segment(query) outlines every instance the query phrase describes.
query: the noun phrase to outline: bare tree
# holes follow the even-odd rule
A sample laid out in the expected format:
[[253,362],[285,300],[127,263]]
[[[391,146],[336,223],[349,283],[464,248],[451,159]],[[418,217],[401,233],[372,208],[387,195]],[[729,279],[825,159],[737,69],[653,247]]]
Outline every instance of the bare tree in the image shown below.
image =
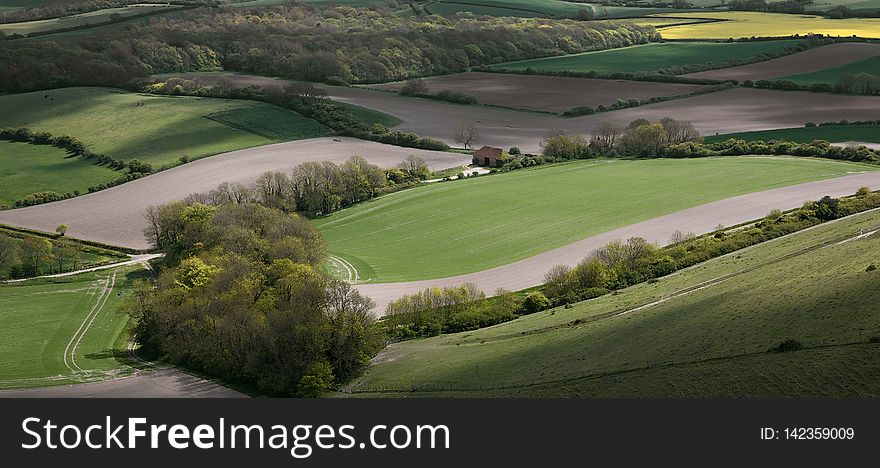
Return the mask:
[[467,149],[477,142],[480,136],[479,130],[474,122],[461,123],[456,130],[455,137],[456,142],[462,144],[465,149]]
[[660,120],[660,124],[663,128],[666,134],[666,139],[669,144],[676,144],[691,141],[697,141],[701,140],[700,134],[695,128],[691,122],[685,121],[680,121],[667,117]]
[[426,179],[430,172],[427,164],[424,159],[410,154],[404,161],[399,164],[399,168],[411,179],[416,180]]
[[603,122],[593,132],[591,144],[597,149],[604,154],[606,154],[612,150],[617,142],[619,136],[623,133],[623,129],[618,125],[612,122]]

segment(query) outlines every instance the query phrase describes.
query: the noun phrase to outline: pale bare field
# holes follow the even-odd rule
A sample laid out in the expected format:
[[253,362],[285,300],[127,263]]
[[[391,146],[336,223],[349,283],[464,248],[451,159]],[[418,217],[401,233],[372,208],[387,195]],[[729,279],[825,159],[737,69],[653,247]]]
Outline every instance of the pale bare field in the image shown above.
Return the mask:
[[[666,97],[691,93],[701,89],[701,85],[561,77],[472,72],[442,76],[424,80],[431,93],[448,90],[465,94],[476,98],[480,104],[484,104],[519,109],[561,113],[578,106],[588,106],[596,108],[600,105],[612,105],[619,99],[645,99],[655,97]],[[404,82],[395,82],[368,86],[371,88],[388,91],[399,91]]]
[[816,48],[790,55],[766,61],[735,67],[707,71],[684,75],[688,77],[712,79],[760,80],[803,74],[840,66],[874,57],[880,54],[880,44],[874,43],[839,43]]
[[425,159],[431,168],[436,170],[470,164],[470,155],[405,148],[349,138],[319,138],[277,144],[235,151],[202,159],[105,190],[57,202],[12,210],[0,211],[0,223],[53,233],[58,224],[68,224],[70,236],[129,248],[144,249],[150,247],[143,233],[146,223],[145,210],[150,206],[182,199],[191,194],[209,191],[224,182],[247,184],[253,182],[265,171],[288,171],[300,163],[308,161],[326,161],[341,162],[354,155],[359,155],[382,167],[397,165],[409,155],[416,155]]

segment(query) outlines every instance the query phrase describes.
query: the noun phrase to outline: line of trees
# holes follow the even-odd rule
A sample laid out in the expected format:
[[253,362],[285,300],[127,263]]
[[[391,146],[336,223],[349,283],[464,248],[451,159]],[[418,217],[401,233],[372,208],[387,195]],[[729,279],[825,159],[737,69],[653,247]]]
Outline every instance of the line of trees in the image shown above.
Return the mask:
[[213,206],[256,203],[288,212],[299,212],[311,217],[327,214],[383,194],[409,187],[427,178],[431,174],[426,162],[421,158],[410,155],[396,167],[384,169],[370,163],[361,156],[353,156],[341,164],[330,162],[305,162],[298,165],[289,173],[277,172],[265,172],[251,185],[225,183],[207,193],[191,195],[187,200]]
[[74,271],[81,267],[86,258],[84,248],[69,240],[60,238],[51,241],[43,237],[27,235],[12,235],[0,231],[0,279],[8,277],[14,279],[34,277],[43,274],[61,273],[67,271]]
[[823,83],[801,84],[786,80],[760,80],[755,82],[747,81],[743,82],[743,86],[788,91],[803,91],[833,93],[864,95],[880,95],[880,76],[868,73],[863,73],[851,74],[841,74],[836,83]]
[[145,350],[168,360],[234,382],[250,386],[268,394],[316,396],[360,373],[381,343],[373,325],[373,301],[361,295],[347,283],[330,278],[321,270],[328,251],[319,233],[306,218],[253,203],[210,206],[192,202],[177,202],[149,209],[146,235],[167,257],[155,284],[140,283],[125,308],[137,320],[136,337]]
[[546,275],[542,290],[554,307],[601,296],[609,292],[664,276],[679,270],[734,251],[832,220],[860,212],[880,207],[880,194],[861,187],[853,197],[836,199],[827,196],[817,201],[807,201],[801,208],[788,213],[773,210],[763,219],[753,225],[737,229],[720,229],[713,233],[697,237],[691,233],[674,232],[667,247],[662,247],[652,244],[641,238],[632,238],[624,242],[616,241],[594,251],[573,268],[563,265],[552,268]]
[[590,140],[581,135],[569,135],[560,131],[550,131],[541,144],[543,156],[559,160],[581,159],[604,156],[658,157],[669,146],[692,142],[701,142],[702,138],[691,122],[681,121],[667,117],[655,122],[651,122],[645,119],[637,119],[624,128],[612,122],[601,123],[594,131]]

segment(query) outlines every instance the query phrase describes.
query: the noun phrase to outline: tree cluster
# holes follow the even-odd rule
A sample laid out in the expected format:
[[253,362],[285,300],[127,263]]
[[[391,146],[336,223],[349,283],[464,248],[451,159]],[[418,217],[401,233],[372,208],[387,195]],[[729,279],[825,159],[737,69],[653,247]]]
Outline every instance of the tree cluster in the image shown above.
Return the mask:
[[497,291],[494,297],[488,298],[472,284],[467,283],[457,287],[429,288],[416,294],[404,296],[386,306],[386,314],[378,323],[388,339],[395,341],[476,329],[512,320],[523,312],[523,301],[510,292],[502,290]]
[[637,119],[624,128],[610,122],[601,123],[594,131],[590,140],[580,135],[569,135],[560,131],[550,131],[541,143],[542,153],[545,157],[561,160],[582,159],[605,156],[656,157],[662,155],[666,148],[685,143],[702,141],[702,137],[690,122],[681,121],[666,117],[657,122],[651,122],[644,119]]
[[311,217],[326,215],[338,210],[389,192],[402,189],[427,178],[431,172],[424,160],[411,155],[394,168],[383,169],[370,163],[360,156],[353,156],[342,164],[330,162],[305,162],[298,165],[289,173],[277,172],[266,172],[250,185],[223,183],[218,188],[206,193],[191,195],[187,201],[214,206],[230,204],[256,204],[288,212],[299,212]]
[[332,385],[350,379],[363,369],[378,345],[373,327],[372,300],[362,296],[347,283],[331,279],[322,272],[321,265],[326,257],[326,248],[320,234],[306,219],[253,203],[211,206],[194,203],[178,202],[149,209],[147,237],[167,255],[165,264],[154,285],[140,284],[126,308],[138,321],[136,337],[145,349],[173,362],[252,387],[269,394],[315,396],[330,389]]
[[119,85],[133,78],[162,73],[223,69],[318,82],[331,78],[354,83],[380,82],[464,71],[470,67],[494,63],[628,46],[659,40],[661,36],[652,28],[625,23],[597,22],[461,15],[449,18],[432,15],[406,17],[394,14],[384,6],[368,9],[302,5],[292,5],[267,9],[199,8],[157,18],[148,24],[132,24],[126,29],[63,41],[4,41],[0,48],[0,91],[16,92],[70,85]]

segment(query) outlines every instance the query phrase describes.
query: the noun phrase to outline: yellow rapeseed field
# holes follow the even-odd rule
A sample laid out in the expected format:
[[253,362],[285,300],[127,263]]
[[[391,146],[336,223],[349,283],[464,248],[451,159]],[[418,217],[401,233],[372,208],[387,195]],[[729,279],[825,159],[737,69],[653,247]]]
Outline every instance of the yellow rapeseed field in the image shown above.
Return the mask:
[[716,19],[721,21],[660,28],[661,35],[667,39],[719,39],[753,37],[774,37],[813,34],[844,37],[853,36],[868,38],[880,38],[880,18],[866,18],[832,19],[811,15],[778,14],[755,12],[714,12],[710,13],[678,13],[667,15],[655,15],[656,19],[671,16],[678,18],[695,18]]

